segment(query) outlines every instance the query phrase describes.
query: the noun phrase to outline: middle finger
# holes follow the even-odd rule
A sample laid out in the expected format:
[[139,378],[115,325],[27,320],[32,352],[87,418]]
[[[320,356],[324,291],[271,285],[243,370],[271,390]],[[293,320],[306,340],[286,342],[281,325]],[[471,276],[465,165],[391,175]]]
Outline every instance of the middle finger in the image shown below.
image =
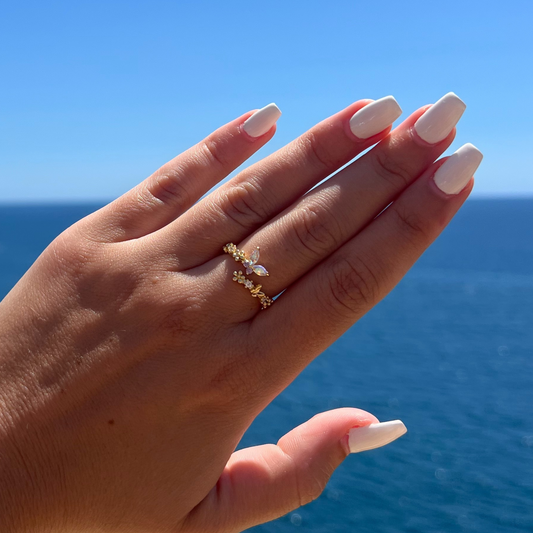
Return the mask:
[[[454,127],[466,106],[456,95],[448,94],[432,106],[419,109],[369,152],[296,202],[290,207],[241,243],[234,243],[249,256],[258,245],[262,250],[259,263],[267,268],[271,275],[259,278],[252,273],[249,277],[255,284],[260,283],[267,295],[274,296],[283,290],[360,231],[433,163],[451,144],[455,135]],[[250,304],[244,313],[257,312],[257,305]],[[244,272],[243,264],[237,263],[234,268]],[[433,144],[426,142],[422,137],[432,140]]]

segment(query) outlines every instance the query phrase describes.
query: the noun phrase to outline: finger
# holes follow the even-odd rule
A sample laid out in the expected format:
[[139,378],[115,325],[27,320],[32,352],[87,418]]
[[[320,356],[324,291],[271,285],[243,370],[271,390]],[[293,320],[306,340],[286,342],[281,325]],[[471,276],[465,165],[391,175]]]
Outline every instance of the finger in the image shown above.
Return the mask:
[[[291,380],[307,364],[393,289],[420,256],[437,237],[465,201],[473,186],[472,176],[483,158],[481,152],[471,145],[465,145],[449,158],[442,159],[430,168],[428,172],[407,189],[397,200],[361,232],[282,294],[268,312],[257,314],[250,332],[260,347],[264,346],[269,358],[259,355],[254,364],[260,365],[265,374],[261,379],[262,384],[278,389]],[[274,349],[280,345],[284,347],[282,351]]]
[[[410,184],[417,178],[446,150],[453,140],[455,133],[454,127],[466,106],[456,95],[448,95],[432,106],[419,109],[369,152],[302,198],[268,224],[264,226],[237,247],[248,252],[257,247],[261,248],[260,264],[265,266],[271,275],[260,280],[266,294],[276,295],[299,278],[355,235],[370,222]],[[421,121],[425,131],[439,129],[439,137],[432,136],[437,144],[430,144],[420,138],[416,132]],[[246,307],[246,311],[253,312],[253,308]],[[442,108],[448,111],[443,117]],[[446,128],[442,130],[442,122],[445,122]]]
[[[228,242],[238,242],[278,213],[315,185],[382,138],[388,133],[390,125],[402,111],[392,96],[371,103],[367,100],[362,100],[318,124],[300,137],[275,153],[245,170],[205,198],[183,216],[153,236],[169,255],[179,257],[180,269],[188,269],[203,263],[219,254],[222,246]],[[364,125],[357,123],[354,130],[365,139],[357,138],[350,128],[350,120],[362,116],[367,118]]]
[[272,138],[275,132],[275,123],[281,113],[275,104],[270,104],[260,110],[247,113],[220,128],[199,143],[168,162],[147,179],[114,201],[85,219],[91,231],[109,241],[122,241],[137,238],[156,231],[181,215],[214,185],[224,178]]
[[296,428],[280,439],[277,445],[266,445],[240,450],[233,454],[216,487],[188,518],[186,525],[193,531],[210,531],[209,524],[217,523],[217,531],[236,532],[279,517],[317,498],[321,494],[333,472],[351,451],[362,451],[385,445],[405,433],[405,426],[399,421],[380,424],[374,416],[362,410],[351,408],[344,408],[322,413]]

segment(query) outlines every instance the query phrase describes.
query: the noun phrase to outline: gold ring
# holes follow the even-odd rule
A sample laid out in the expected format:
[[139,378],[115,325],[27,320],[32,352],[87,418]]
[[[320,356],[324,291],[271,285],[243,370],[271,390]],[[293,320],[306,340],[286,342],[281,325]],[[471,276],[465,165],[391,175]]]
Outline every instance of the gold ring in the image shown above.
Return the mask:
[[[265,267],[261,265],[257,265],[257,261],[259,260],[259,246],[251,253],[249,260],[243,251],[239,250],[233,243],[229,243],[223,247],[223,251],[233,256],[235,260],[242,263],[245,268],[248,275],[254,273],[260,276],[268,276],[269,274]],[[243,286],[249,290],[252,296],[259,299],[261,304],[262,309],[267,309],[274,301],[261,290],[262,286],[260,285],[255,285],[251,280],[247,279],[241,270],[233,272],[233,281],[243,285]]]
[[246,288],[250,290],[251,295],[259,299],[263,310],[270,306],[274,301],[269,297],[261,290],[262,286],[258,284],[256,285],[250,280],[245,277],[242,271],[234,271],[233,276],[233,280],[241,284]]

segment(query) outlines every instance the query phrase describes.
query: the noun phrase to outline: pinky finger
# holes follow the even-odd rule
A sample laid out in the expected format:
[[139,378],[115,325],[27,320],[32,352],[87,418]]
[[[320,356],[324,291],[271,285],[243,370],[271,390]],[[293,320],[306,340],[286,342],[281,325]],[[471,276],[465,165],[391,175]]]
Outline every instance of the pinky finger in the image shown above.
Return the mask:
[[275,124],[281,113],[275,104],[271,104],[259,110],[247,113],[220,128],[200,142],[168,162],[147,179],[114,201],[85,219],[86,228],[96,239],[111,242],[123,241],[141,237],[160,229],[181,215],[212,187],[223,179],[271,139],[275,132]]

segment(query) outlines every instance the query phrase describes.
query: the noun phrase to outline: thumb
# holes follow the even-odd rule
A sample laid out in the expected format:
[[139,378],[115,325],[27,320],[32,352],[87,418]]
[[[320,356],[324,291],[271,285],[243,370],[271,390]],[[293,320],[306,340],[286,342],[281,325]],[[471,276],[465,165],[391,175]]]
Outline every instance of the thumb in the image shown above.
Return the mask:
[[355,408],[343,408],[321,413],[284,435],[276,445],[270,444],[243,449],[233,453],[216,486],[188,517],[186,531],[239,532],[250,527],[279,517],[317,498],[321,494],[333,472],[350,453],[372,449],[388,444],[405,433],[406,429],[401,421],[396,421],[381,423],[371,414]]

